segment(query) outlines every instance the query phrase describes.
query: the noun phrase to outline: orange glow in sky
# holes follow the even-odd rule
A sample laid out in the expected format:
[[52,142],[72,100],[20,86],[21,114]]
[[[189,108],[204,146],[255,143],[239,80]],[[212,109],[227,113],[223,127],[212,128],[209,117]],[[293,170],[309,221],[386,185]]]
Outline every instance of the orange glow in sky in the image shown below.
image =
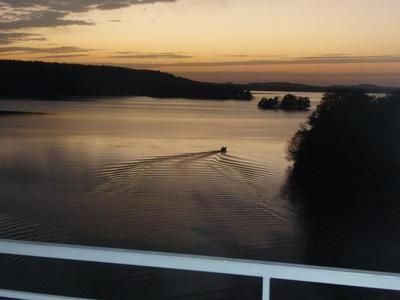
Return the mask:
[[358,83],[373,83],[400,86],[400,40],[398,33],[400,26],[400,0],[350,0],[346,1],[310,0],[91,0],[84,1],[72,0],[34,0],[30,1],[0,0],[0,59],[17,59],[116,65],[136,68],[157,69],[201,80],[242,82],[257,81],[290,81],[319,84]]

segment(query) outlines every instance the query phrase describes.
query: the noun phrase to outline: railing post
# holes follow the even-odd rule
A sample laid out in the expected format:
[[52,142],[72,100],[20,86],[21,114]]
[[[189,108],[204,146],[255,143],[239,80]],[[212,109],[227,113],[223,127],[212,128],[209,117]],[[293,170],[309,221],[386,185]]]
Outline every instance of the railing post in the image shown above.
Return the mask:
[[269,277],[265,277],[264,275],[262,285],[262,300],[269,300],[270,298],[270,284],[271,278]]

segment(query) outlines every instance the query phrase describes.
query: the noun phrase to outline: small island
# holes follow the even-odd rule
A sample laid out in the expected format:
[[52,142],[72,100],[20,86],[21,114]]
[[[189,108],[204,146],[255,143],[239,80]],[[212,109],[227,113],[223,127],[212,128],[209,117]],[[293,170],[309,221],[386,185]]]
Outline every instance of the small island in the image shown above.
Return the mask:
[[297,96],[290,94],[286,94],[281,101],[279,97],[268,98],[266,97],[262,98],[258,104],[258,108],[265,110],[277,110],[279,109],[287,111],[308,111],[310,108],[310,101],[309,97],[303,97]]

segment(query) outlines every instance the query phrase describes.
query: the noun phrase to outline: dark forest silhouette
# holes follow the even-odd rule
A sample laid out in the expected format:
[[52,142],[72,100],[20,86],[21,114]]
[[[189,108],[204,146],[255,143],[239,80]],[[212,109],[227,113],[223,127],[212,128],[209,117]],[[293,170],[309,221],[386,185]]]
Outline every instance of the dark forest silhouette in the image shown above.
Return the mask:
[[236,85],[198,82],[157,71],[141,70],[107,66],[101,66],[36,62],[12,61],[0,61],[0,96],[11,96],[20,97],[43,96],[49,97],[54,96],[145,96],[166,98],[177,97],[200,99],[227,99],[250,100],[252,96],[249,90]]
[[307,97],[301,97],[290,94],[286,94],[281,101],[279,97],[267,98],[263,98],[259,101],[258,106],[261,109],[275,110],[278,109],[289,111],[305,111],[309,110],[310,106],[310,99]]
[[[400,271],[400,119],[400,93],[394,93],[390,96],[380,98],[357,91],[343,91],[334,93],[326,93],[321,103],[292,139],[289,148],[289,159],[293,161],[293,167],[290,172],[288,184],[289,195],[293,201],[298,206],[307,237],[306,260],[308,264],[394,272]],[[399,295],[394,293],[342,288],[337,296],[343,299],[393,299],[398,299]]]

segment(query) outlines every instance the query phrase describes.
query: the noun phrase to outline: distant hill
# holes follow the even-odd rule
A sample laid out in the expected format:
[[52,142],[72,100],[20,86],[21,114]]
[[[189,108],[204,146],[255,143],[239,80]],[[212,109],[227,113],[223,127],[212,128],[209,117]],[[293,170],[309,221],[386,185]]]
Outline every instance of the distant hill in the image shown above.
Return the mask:
[[283,82],[266,82],[264,83],[261,82],[257,83],[251,83],[243,85],[243,87],[254,91],[280,91],[295,92],[293,91],[302,92],[320,92],[335,91],[343,89],[357,89],[362,90],[369,93],[388,93],[393,91],[399,89],[399,88],[367,84],[353,85],[342,85],[320,86],[308,85],[302,84]]
[[51,97],[56,96],[145,96],[166,98],[173,97],[200,99],[229,99],[248,100],[252,98],[250,92],[238,85],[207,83],[195,81],[175,76],[171,74],[156,71],[128,69],[119,67],[53,63],[0,60],[0,96],[32,97],[39,96]]
[[255,91],[285,91],[292,92],[290,91],[307,92],[322,92],[326,91],[326,87],[307,85],[294,83],[282,82],[266,82],[264,83],[260,82],[258,83],[253,83],[245,84],[244,87]]
[[400,88],[384,86],[375,85],[371,84],[362,84],[353,86],[337,85],[333,85],[328,87],[328,91],[332,91],[344,89],[349,89],[347,88],[361,90],[368,93],[389,93],[400,89]]

